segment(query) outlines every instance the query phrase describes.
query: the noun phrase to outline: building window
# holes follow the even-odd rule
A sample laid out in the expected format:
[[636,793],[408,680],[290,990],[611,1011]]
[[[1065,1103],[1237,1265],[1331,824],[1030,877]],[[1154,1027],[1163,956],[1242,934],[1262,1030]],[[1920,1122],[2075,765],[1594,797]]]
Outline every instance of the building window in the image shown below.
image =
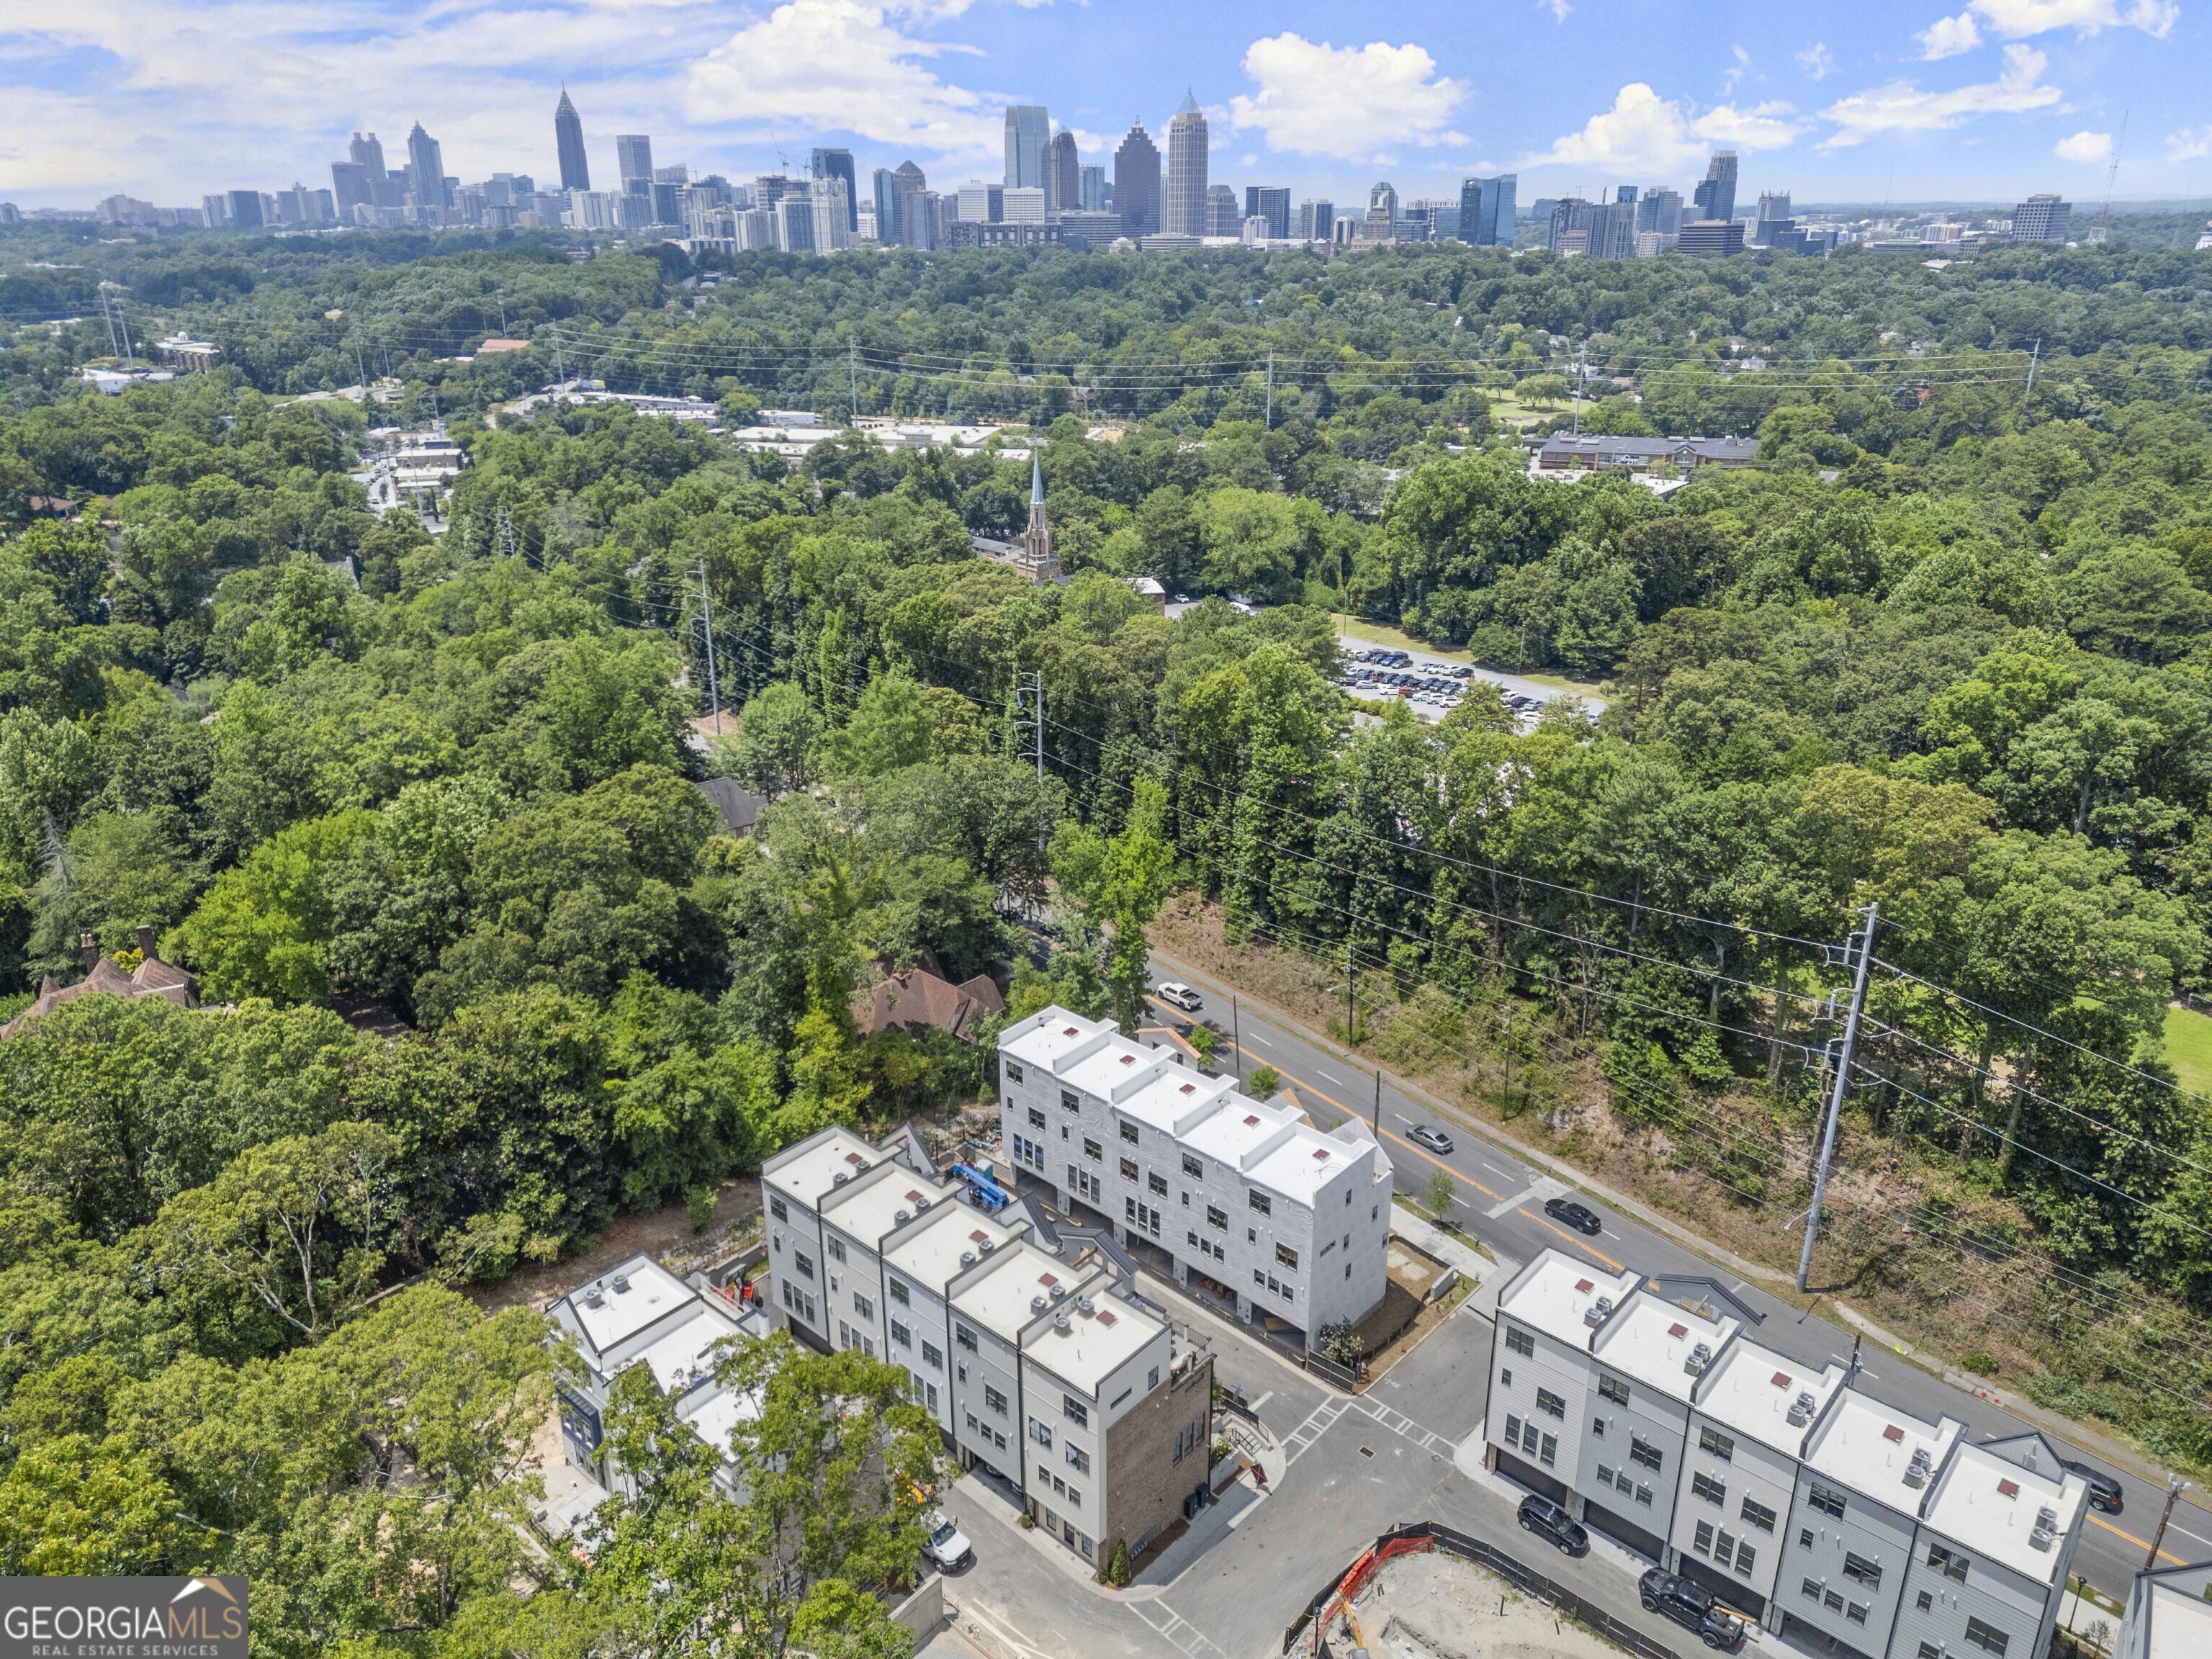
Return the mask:
[[1139,1170],[1136,1162],[1132,1158],[1123,1158],[1119,1160],[1118,1169],[1121,1176],[1126,1180],[1134,1182],[1139,1179]]
[[1605,1432],[1605,1419],[1601,1417],[1594,1417],[1592,1420],[1591,1431],[1594,1437],[1603,1438]]
[[925,1340],[921,1346],[925,1363],[941,1370],[944,1364],[942,1352],[936,1346]]
[[1208,1205],[1206,1210],[1206,1218],[1208,1226],[1226,1231],[1228,1224],[1227,1218],[1224,1211],[1217,1206]]
[[1808,1484],[1808,1501],[1810,1506],[1834,1517],[1840,1518],[1845,1514],[1846,1499],[1843,1493],[1814,1481]]
[[1599,1465],[1596,1474],[1597,1481],[1602,1486],[1609,1488],[1613,1486],[1615,1478],[1614,1472],[1609,1466]]
[[1699,1444],[1702,1450],[1723,1461],[1731,1461],[1734,1443],[1732,1437],[1710,1426],[1705,1426],[1700,1430]]
[[1926,1565],[1940,1571],[1947,1577],[1957,1582],[1964,1582],[1967,1575],[1968,1562],[1966,1558],[1937,1545],[1930,1545]]
[[1941,1650],[1935,1644],[1923,1640],[1918,1645],[1917,1659],[1944,1659]]
[[1797,1543],[1802,1549],[1809,1550],[1814,1547],[1815,1538],[1813,1530],[1809,1528],[1802,1528]]
[[855,1313],[861,1318],[873,1320],[873,1308],[872,1299],[855,1292],[853,1297],[853,1304]]
[[1275,1248],[1275,1257],[1280,1266],[1295,1271],[1298,1265],[1298,1255],[1295,1249],[1285,1244],[1278,1243]]
[[1882,1575],[1882,1569],[1879,1565],[1847,1551],[1843,1569],[1844,1576],[1871,1590],[1878,1589]]
[[1513,1379],[1513,1371],[1510,1367],[1501,1369],[1499,1387],[1504,1388],[1510,1388]]
[[1848,1620],[1863,1626],[1866,1623],[1869,1609],[1867,1606],[1855,1602],[1849,1602],[1845,1609],[1845,1616]]
[[1742,1500],[1740,1513],[1741,1520],[1769,1534],[1774,1532],[1777,1516],[1773,1510],[1747,1497]]
[[1063,1414],[1078,1425],[1087,1426],[1088,1421],[1087,1406],[1072,1396],[1063,1395]]
[[1518,1415],[1509,1414],[1506,1427],[1506,1441],[1509,1445],[1518,1450],[1522,1430],[1522,1420]]
[[1103,1146],[1097,1140],[1086,1137],[1084,1141],[1084,1152],[1085,1157],[1094,1161],[1103,1161]]
[[1046,1115],[1042,1109],[1036,1108],[1029,1108],[1026,1112],[1027,1119],[1033,1127],[1042,1129],[1046,1127]]
[[1088,1451],[1070,1443],[1064,1449],[1066,1462],[1079,1474],[1087,1474],[1091,1472],[1091,1459]]
[[842,1263],[847,1262],[848,1255],[845,1243],[842,1238],[833,1236],[825,1240],[825,1248],[830,1257]]
[[963,1324],[956,1324],[956,1341],[960,1347],[972,1352],[979,1352],[977,1338],[975,1331]]
[[1716,1559],[1721,1565],[1725,1566],[1729,1564],[1735,1552],[1735,1541],[1732,1534],[1723,1529],[1718,1532],[1715,1553]]
[[1539,1462],[1546,1467],[1553,1466],[1555,1462],[1557,1443],[1555,1435],[1544,1434],[1541,1438]]
[[1029,1421],[1028,1426],[1030,1437],[1042,1445],[1048,1448],[1054,1444],[1054,1432],[1050,1426],[1032,1417]]
[[784,1200],[780,1196],[771,1196],[769,1202],[769,1213],[778,1222],[788,1222],[787,1207]]
[[1197,1179],[1203,1179],[1204,1167],[1202,1159],[1196,1156],[1187,1152],[1182,1155],[1181,1164],[1183,1173]]
[[1917,1610],[1925,1613],[1932,1610],[1933,1597],[1929,1591],[1923,1590],[1917,1595],[1916,1605]]
[[891,1300],[903,1306],[910,1306],[910,1297],[908,1286],[902,1281],[892,1277],[887,1280],[888,1292]]
[[893,1340],[902,1346],[912,1346],[910,1332],[907,1327],[897,1320],[890,1321],[890,1331]]
[[1271,1195],[1255,1188],[1248,1190],[1248,1199],[1250,1208],[1261,1214],[1270,1214],[1272,1203]]
[[1801,1588],[1802,1595],[1817,1602],[1820,1600],[1822,1594],[1821,1588],[1818,1582],[1811,1578],[1807,1578],[1802,1581]]
[[793,1267],[800,1276],[811,1279],[816,1275],[814,1263],[805,1253],[793,1251]]
[[1756,1553],[1753,1547],[1747,1544],[1740,1544],[1737,1548],[1735,1564],[1735,1569],[1739,1575],[1748,1577],[1752,1571]]
[[1012,1083],[1019,1084],[1024,1081],[1024,1074],[1022,1067],[1017,1063],[1007,1061],[1005,1069],[1006,1079]]
[[1536,1394],[1536,1406],[1538,1410],[1555,1418],[1563,1419],[1564,1415],[1565,1401],[1563,1398],[1547,1390],[1540,1388]]
[[1710,1553],[1714,1529],[1710,1522],[1701,1521],[1696,1523],[1693,1542],[1693,1547],[1698,1553]]
[[993,1385],[986,1383],[983,1389],[987,1407],[994,1413],[1003,1416],[1007,1415],[1007,1401],[1004,1393]]
[[1822,1601],[1824,1606],[1830,1611],[1843,1612],[1845,1603],[1840,1593],[1831,1589],[1824,1589]]
[[1079,1111],[1080,1105],[1080,1100],[1073,1092],[1064,1090],[1060,1092],[1060,1101],[1064,1109],[1071,1112]]
[[1517,1327],[1509,1327],[1506,1334],[1506,1346],[1509,1351],[1524,1357],[1533,1358],[1534,1346],[1532,1334]]
[[1627,1406],[1631,1401],[1628,1385],[1622,1380],[1608,1376],[1601,1376],[1598,1390],[1601,1397],[1622,1407]]
[[1139,1143],[1139,1132],[1137,1125],[1123,1120],[1119,1125],[1120,1136],[1122,1140],[1133,1146]]
[[1726,1486],[1702,1471],[1693,1473],[1692,1486],[1693,1495],[1702,1500],[1717,1505],[1724,1505]]
[[1164,1176],[1157,1172],[1148,1172],[1146,1178],[1147,1189],[1155,1195],[1164,1197],[1169,1193],[1168,1184]]
[[1632,1462],[1656,1472],[1662,1468],[1663,1458],[1661,1449],[1638,1437],[1632,1436],[1630,1456]]

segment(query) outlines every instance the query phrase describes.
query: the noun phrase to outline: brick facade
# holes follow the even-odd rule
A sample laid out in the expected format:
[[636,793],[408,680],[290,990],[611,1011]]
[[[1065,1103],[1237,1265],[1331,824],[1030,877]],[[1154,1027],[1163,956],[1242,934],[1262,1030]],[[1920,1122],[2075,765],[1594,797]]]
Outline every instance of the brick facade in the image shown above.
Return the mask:
[[[1209,1479],[1213,1370],[1211,1354],[1199,1354],[1181,1376],[1172,1375],[1110,1425],[1106,1434],[1107,1513],[1118,1537],[1127,1541],[1133,1557],[1168,1526],[1182,1518],[1183,1500]],[[1179,1436],[1195,1436],[1179,1460],[1175,1455]],[[1114,1538],[1103,1540],[1102,1565],[1110,1558]]]

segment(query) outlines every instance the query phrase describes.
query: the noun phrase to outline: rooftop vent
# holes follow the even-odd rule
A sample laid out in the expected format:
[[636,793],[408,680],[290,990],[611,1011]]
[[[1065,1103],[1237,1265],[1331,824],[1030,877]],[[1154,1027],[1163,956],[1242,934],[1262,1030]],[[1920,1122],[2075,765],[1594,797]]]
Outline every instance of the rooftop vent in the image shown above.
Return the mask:
[[841,1171],[836,1173],[833,1177],[833,1187],[841,1187],[848,1183],[850,1178],[849,1173]]
[[980,1244],[979,1248],[983,1253],[988,1255],[995,1249],[997,1241],[986,1237]]
[[895,1220],[896,1224],[902,1224],[911,1219],[912,1213],[908,1209],[902,1207],[895,1212]]
[[1030,1307],[1032,1313],[1042,1313],[1049,1304],[1047,1297],[1042,1294],[1031,1297]]
[[854,1160],[858,1172],[866,1172],[872,1167],[871,1160],[865,1158],[859,1158]]
[[1815,1397],[1808,1391],[1801,1391],[1787,1411],[1787,1421],[1793,1425],[1803,1426],[1814,1415],[1816,1406]]
[[2030,1540],[2032,1547],[2039,1550],[2049,1550],[2052,1546],[2056,1535],[2052,1528],[2039,1525],[2031,1529]]
[[1059,1303],[1066,1297],[1068,1293],[1066,1285],[1055,1283],[1050,1286],[1049,1295],[1053,1302]]
[[630,1289],[630,1282],[626,1273],[617,1273],[612,1275],[611,1282],[611,1288],[617,1295],[625,1293]]
[[915,1206],[917,1212],[927,1211],[933,1201],[928,1196],[921,1196],[915,1199]]
[[586,1288],[583,1295],[583,1302],[586,1307],[595,1309],[603,1305],[604,1297],[599,1286],[595,1284]]
[[1584,1315],[1583,1322],[1590,1327],[1595,1328],[1601,1325],[1613,1311],[1614,1304],[1613,1298],[1607,1296],[1600,1296]]
[[1688,1327],[1678,1322],[1669,1326],[1668,1334],[1671,1339],[1679,1340],[1688,1334]]
[[2017,1498],[2021,1489],[2017,1483],[2008,1479],[1999,1480],[1997,1490],[2000,1495],[2008,1499]]
[[1095,1305],[1092,1298],[1086,1297],[1078,1298],[1078,1307],[1080,1312],[1087,1316],[1095,1313]]
[[966,1250],[960,1253],[959,1260],[963,1267],[974,1266],[978,1259],[975,1250]]
[[2036,1518],[2036,1523],[2031,1532],[2031,1544],[2039,1550],[2049,1550],[2055,1538],[2057,1516],[2056,1509],[2046,1505],[2039,1510]]
[[1054,1322],[1054,1328],[1057,1334],[1066,1334],[1072,1331],[1072,1324],[1068,1316],[1064,1313],[1055,1316]]
[[1883,1429],[1883,1438],[1893,1443],[1902,1443],[1905,1437],[1905,1432],[1901,1426],[1891,1424]]
[[1685,1361],[1685,1370],[1693,1376],[1700,1375],[1711,1363],[1712,1352],[1709,1343],[1697,1343]]
[[1932,1456],[1926,1447],[1916,1447],[1904,1477],[1905,1485],[1916,1488],[1924,1484],[1932,1471]]

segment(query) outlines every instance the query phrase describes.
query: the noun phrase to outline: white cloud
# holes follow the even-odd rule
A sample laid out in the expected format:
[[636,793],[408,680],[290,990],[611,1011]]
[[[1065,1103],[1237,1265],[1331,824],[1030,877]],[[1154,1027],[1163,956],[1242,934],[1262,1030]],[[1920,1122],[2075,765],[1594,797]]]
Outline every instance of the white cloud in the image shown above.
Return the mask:
[[1970,11],[1951,18],[1941,18],[1915,38],[1922,44],[1923,59],[1934,62],[1972,50],[1983,44],[1978,26]]
[[2084,130],[2059,141],[2054,147],[2054,154],[2061,160],[2079,162],[2092,162],[2107,161],[2112,153],[2112,134],[2094,132]]
[[1796,61],[1809,77],[1816,82],[1825,79],[1835,68],[1834,58],[1824,43],[1816,43],[1813,46],[1796,54]]
[[1693,116],[1681,102],[1663,99],[1647,83],[1634,82],[1620,88],[1613,107],[1591,118],[1580,131],[1560,137],[1548,151],[1522,160],[1522,167],[1553,165],[1585,167],[1613,175],[1660,174],[1675,171],[1696,161],[1711,144],[1751,149],[1782,148],[1804,131],[1787,104],[1768,103],[1742,111],[1727,104]]
[[2169,135],[2166,141],[2168,160],[2176,162],[2202,159],[2212,154],[2212,125],[2193,130],[2185,129]]
[[1231,100],[1230,119],[1238,131],[1258,131],[1272,150],[1327,155],[1351,161],[1374,157],[1381,146],[1407,143],[1426,146],[1468,142],[1449,126],[1452,114],[1467,95],[1465,84],[1439,75],[1430,52],[1414,43],[1395,46],[1379,41],[1341,49],[1287,33],[1253,42],[1242,64],[1258,91]]
[[1984,25],[1996,40],[2020,40],[2060,29],[2072,29],[2079,38],[2093,35],[2108,28],[2133,27],[2162,40],[2179,17],[2179,8],[2169,0],[1970,0],[1966,10],[1955,17],[1942,18],[1916,37],[1922,44],[1925,59],[1936,60],[1971,50],[1982,44]]
[[1564,23],[1572,9],[1568,0],[1538,0],[1539,8],[1550,10],[1555,21],[1559,23]]
[[1850,95],[1820,112],[1823,118],[1837,124],[1838,130],[1825,142],[1825,148],[1847,147],[1882,133],[1947,131],[1981,115],[2025,112],[2051,107],[2062,99],[2061,90],[2041,82],[2048,61],[2043,53],[2017,44],[2004,48],[2005,66],[1996,80],[1941,92],[1922,91],[1914,82],[1901,81]]

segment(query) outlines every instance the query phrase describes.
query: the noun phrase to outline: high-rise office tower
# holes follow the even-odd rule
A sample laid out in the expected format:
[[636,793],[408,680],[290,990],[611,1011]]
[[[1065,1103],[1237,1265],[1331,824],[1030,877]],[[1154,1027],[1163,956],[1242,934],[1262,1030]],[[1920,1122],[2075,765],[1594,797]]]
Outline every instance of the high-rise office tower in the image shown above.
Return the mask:
[[349,224],[353,220],[352,209],[369,205],[372,200],[365,164],[352,160],[331,162],[332,193],[337,216],[342,221]]
[[1207,236],[1237,236],[1242,233],[1243,216],[1240,212],[1234,188],[1225,185],[1213,185],[1207,187],[1203,221],[1198,228],[1200,234]]
[[1080,170],[1075,135],[1064,128],[1054,136],[1048,147],[1046,168],[1047,200],[1048,210],[1055,212],[1076,210],[1082,205],[1080,192]]
[[886,234],[879,224],[878,238],[887,242],[894,240],[904,246],[919,248],[934,247],[933,226],[923,223],[923,217],[917,210],[918,198],[927,192],[926,174],[909,158],[892,172],[895,211],[892,234]]
[[353,135],[349,149],[349,161],[364,167],[366,178],[372,180],[380,179],[386,176],[386,167],[382,147],[375,133],[372,131],[365,137],[357,132]]
[[1106,167],[1102,164],[1080,164],[1078,170],[1078,206],[1083,211],[1103,211],[1107,208],[1110,194]]
[[430,137],[418,121],[413,125],[406,142],[418,207],[442,209],[451,204],[446,185],[440,144]]
[[562,188],[565,191],[590,191],[590,179],[580,118],[564,88],[556,111],[555,125]]
[[1288,187],[1253,186],[1246,187],[1243,215],[1247,218],[1260,217],[1267,221],[1267,237],[1277,240],[1287,239],[1291,234],[1291,192]]
[[228,222],[235,229],[259,228],[264,222],[260,193],[255,190],[230,190],[225,198],[228,213]]
[[850,248],[856,216],[843,178],[834,174],[815,179],[810,187],[814,216],[812,242],[815,252],[826,252]]
[[848,217],[848,235],[858,229],[858,193],[856,169],[852,154],[848,149],[817,148],[812,150],[810,172],[812,178],[817,180],[839,179],[843,180]]
[[1788,191],[1763,191],[1759,198],[1758,220],[1762,222],[1788,220],[1793,217],[1791,194]]
[[896,177],[890,168],[877,167],[872,173],[871,199],[875,217],[877,240],[884,246],[895,246],[901,240],[897,233],[898,210]]
[[1009,106],[1005,112],[1005,186],[1046,188],[1046,154],[1050,138],[1050,124],[1047,107],[1041,106]]
[[1638,199],[1638,234],[1655,234],[1669,241],[1679,234],[1682,219],[1682,202],[1680,191],[1662,187],[1651,187],[1644,191]]
[[1297,235],[1301,240],[1328,242],[1334,239],[1334,216],[1333,204],[1326,200],[1309,199],[1300,204],[1297,222]]
[[1711,156],[1706,178],[1697,186],[1693,198],[1700,221],[1727,221],[1734,218],[1738,172],[1738,157],[1734,150],[1718,150]]
[[2055,194],[2034,194],[2016,207],[2013,218],[2012,239],[2016,241],[2065,242],[2070,228],[2071,204]]
[[1516,207],[1517,174],[1507,173],[1491,179],[1467,178],[1462,185],[1458,239],[1475,246],[1511,246]]
[[650,137],[644,135],[618,135],[616,140],[618,171],[622,189],[625,193],[649,195],[653,175]]
[[1197,235],[1209,234],[1207,206],[1209,133],[1207,123],[1192,93],[1187,90],[1186,100],[1170,121],[1168,131],[1169,157],[1163,228],[1168,233]]
[[1122,220],[1125,234],[1135,238],[1158,232],[1161,228],[1161,157],[1157,147],[1139,122],[1134,123],[1115,153],[1114,204]]

